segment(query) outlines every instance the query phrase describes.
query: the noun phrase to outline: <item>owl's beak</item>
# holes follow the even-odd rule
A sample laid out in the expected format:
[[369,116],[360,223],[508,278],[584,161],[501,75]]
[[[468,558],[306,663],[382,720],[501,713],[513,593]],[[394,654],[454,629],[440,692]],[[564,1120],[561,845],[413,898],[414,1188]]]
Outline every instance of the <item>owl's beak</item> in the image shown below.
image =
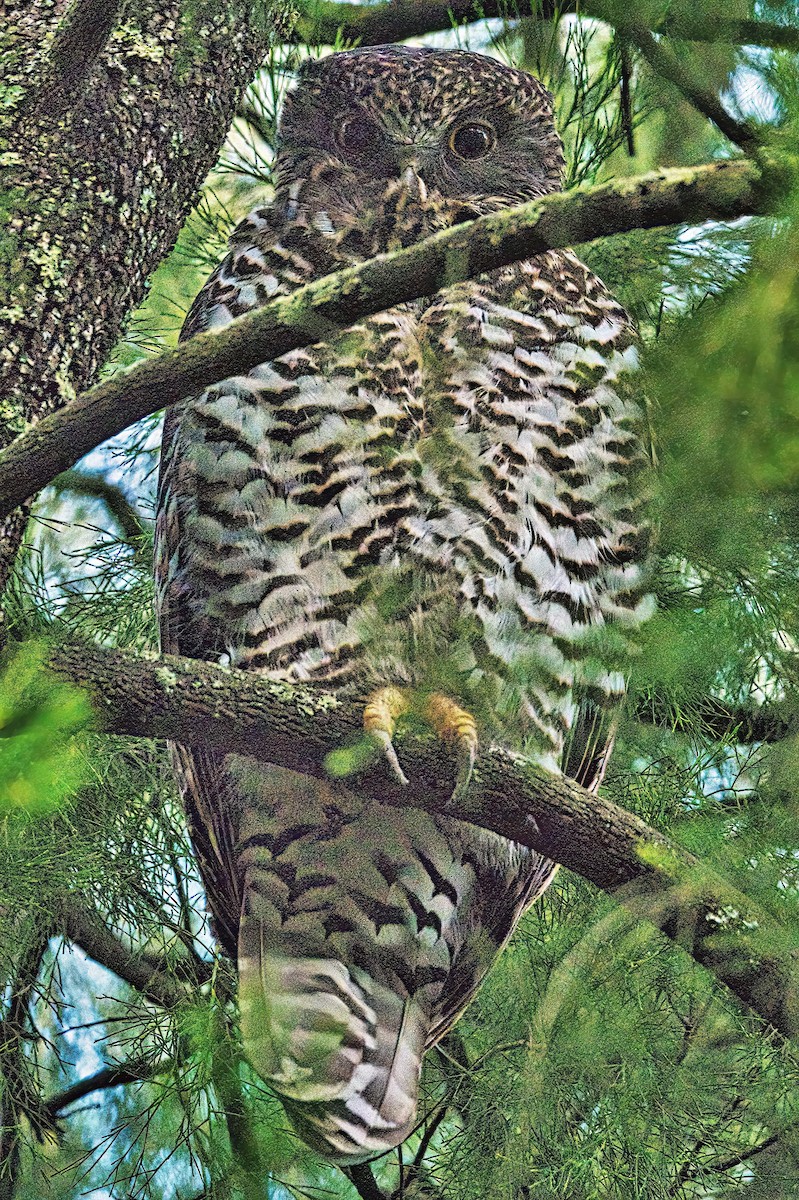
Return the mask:
[[425,202],[428,194],[426,185],[419,171],[418,164],[414,162],[406,166],[402,176],[403,185],[411,198],[421,203]]

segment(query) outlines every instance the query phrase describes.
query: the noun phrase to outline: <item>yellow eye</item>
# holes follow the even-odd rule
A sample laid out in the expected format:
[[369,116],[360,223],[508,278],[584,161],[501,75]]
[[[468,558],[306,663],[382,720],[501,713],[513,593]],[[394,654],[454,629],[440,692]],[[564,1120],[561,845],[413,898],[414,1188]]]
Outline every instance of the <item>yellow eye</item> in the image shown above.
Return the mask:
[[465,160],[475,160],[486,156],[493,148],[496,143],[496,133],[490,125],[480,122],[470,122],[454,129],[450,135],[449,142],[450,149],[458,157]]

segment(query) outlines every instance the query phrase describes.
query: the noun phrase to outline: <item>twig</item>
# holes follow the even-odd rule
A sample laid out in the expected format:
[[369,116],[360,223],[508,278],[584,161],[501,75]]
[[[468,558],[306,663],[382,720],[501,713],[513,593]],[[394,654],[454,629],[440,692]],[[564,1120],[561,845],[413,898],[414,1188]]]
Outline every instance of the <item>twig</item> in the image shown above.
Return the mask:
[[362,1200],[389,1200],[384,1192],[378,1187],[369,1164],[364,1163],[351,1166],[344,1171],[345,1175],[349,1178]]
[[174,1059],[168,1057],[152,1063],[142,1062],[131,1062],[109,1065],[104,1067],[91,1076],[79,1080],[47,1100],[44,1107],[53,1120],[66,1108],[96,1091],[111,1089],[128,1084],[145,1081],[174,1068]]
[[688,169],[675,169],[554,195],[455,226],[414,245],[320,279],[237,320],[223,330],[200,335],[85,392],[62,409],[42,419],[0,455],[0,518],[92,449],[140,418],[232,375],[238,375],[303,345],[326,340],[362,317],[416,298],[436,294],[441,288],[545,251],[630,230],[713,219],[724,220],[769,211],[790,182],[785,167],[742,160],[718,162]]
[[412,1163],[410,1164],[406,1173],[405,1182],[406,1186],[413,1179],[419,1175],[424,1165],[424,1159],[435,1134],[445,1118],[449,1104],[448,1100],[444,1100],[431,1118],[427,1120]]
[[732,1116],[748,1105],[749,1101],[741,1095],[736,1095],[729,1103],[725,1104],[717,1122],[713,1125],[707,1125],[702,1133],[695,1139],[686,1159],[675,1175],[669,1193],[675,1195],[680,1193],[685,1182],[701,1173],[702,1168],[696,1161],[696,1157],[720,1130],[724,1124],[728,1124]]
[[711,120],[726,137],[748,154],[755,154],[762,145],[762,137],[755,127],[746,121],[739,121],[726,110],[714,92],[706,88],[696,77],[689,67],[679,60],[663,40],[659,41],[648,30],[632,23],[623,27],[624,34],[640,51],[657,74],[673,83],[694,106],[700,112]]
[[729,1156],[727,1159],[705,1165],[703,1169],[717,1173],[724,1173],[750,1160],[778,1143],[784,1133],[774,1133],[759,1143],[745,1150]]

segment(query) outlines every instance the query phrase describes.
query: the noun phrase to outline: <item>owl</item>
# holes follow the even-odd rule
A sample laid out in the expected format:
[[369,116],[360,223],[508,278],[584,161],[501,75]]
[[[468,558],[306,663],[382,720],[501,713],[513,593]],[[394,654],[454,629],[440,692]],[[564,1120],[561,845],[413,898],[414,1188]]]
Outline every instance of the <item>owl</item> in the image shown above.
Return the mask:
[[[479,741],[496,740],[594,789],[601,779],[613,737],[613,713],[624,691],[624,646],[645,612],[641,565],[643,538],[635,478],[643,457],[638,403],[615,380],[634,363],[634,337],[625,313],[573,253],[552,251],[338,329],[320,328],[318,342],[224,381],[168,410],[164,431],[157,522],[157,587],[163,650],[365,696],[364,733],[384,757],[386,778],[407,779],[392,742],[398,720],[423,722],[452,754],[455,791],[468,788]],[[403,1141],[415,1127],[422,1057],[459,1017],[524,911],[550,883],[555,866],[529,849],[453,818],[389,807],[346,786],[229,754],[176,748],[177,771],[216,934],[239,967],[242,1039],[252,1066],[280,1096],[297,1133],[337,1164],[362,1162]],[[476,53],[388,46],[337,53],[304,67],[282,113],[273,198],[237,226],[227,254],[190,309],[182,337],[216,329],[311,280],[489,212],[557,191],[565,164],[548,93],[534,77]]]

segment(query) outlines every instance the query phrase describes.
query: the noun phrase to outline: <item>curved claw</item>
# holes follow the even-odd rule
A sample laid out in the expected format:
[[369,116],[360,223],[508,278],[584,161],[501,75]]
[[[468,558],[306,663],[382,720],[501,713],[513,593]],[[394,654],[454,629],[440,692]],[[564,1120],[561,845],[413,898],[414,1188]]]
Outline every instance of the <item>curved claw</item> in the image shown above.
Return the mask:
[[[476,724],[472,715],[446,696],[435,693],[427,697],[423,715],[435,733],[446,743],[455,746],[457,767],[456,782],[451,798],[455,802],[464,797],[473,773],[478,744]],[[364,709],[363,722],[365,731],[379,747],[399,785],[408,786],[408,780],[401,768],[392,739],[397,720],[411,708],[411,701],[406,690],[388,686],[379,689],[371,695]]]
[[477,745],[476,738],[466,737],[460,737],[458,741],[457,754],[457,767],[456,784],[451,796],[451,800],[456,801],[462,799],[466,794],[473,772],[476,756]]
[[363,722],[364,728],[371,738],[377,743],[395,778],[403,786],[408,786],[408,780],[401,769],[392,740],[397,718],[408,710],[409,704],[407,696],[402,690],[392,687],[384,687],[372,694],[364,709]]
[[382,753],[398,783],[403,786],[407,786],[409,782],[401,767],[390,734],[384,729],[373,729],[369,732],[373,740],[379,744]]
[[435,693],[429,698],[426,708],[426,715],[432,727],[441,739],[448,743],[455,743],[457,768],[456,783],[450,799],[457,800],[464,798],[473,773],[478,744],[476,724],[472,715],[447,697]]

